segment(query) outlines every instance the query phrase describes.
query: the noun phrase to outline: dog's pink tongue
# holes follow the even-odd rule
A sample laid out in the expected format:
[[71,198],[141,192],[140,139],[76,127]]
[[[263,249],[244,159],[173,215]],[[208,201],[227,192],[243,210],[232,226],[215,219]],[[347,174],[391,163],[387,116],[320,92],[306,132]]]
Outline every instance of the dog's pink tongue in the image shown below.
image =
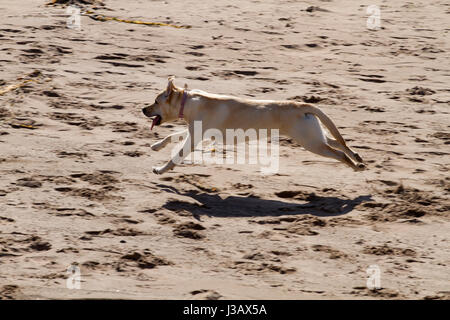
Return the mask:
[[158,120],[159,118],[157,115],[153,120],[152,122],[151,129],[151,131]]

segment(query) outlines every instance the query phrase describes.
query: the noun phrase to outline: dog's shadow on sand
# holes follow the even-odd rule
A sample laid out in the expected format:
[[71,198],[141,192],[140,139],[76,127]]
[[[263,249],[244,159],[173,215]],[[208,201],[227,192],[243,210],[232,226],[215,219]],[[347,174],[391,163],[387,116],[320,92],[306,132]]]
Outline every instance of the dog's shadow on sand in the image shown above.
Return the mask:
[[332,196],[320,196],[312,194],[305,199],[302,199],[300,203],[293,199],[291,203],[279,200],[262,199],[254,196],[229,196],[223,199],[217,194],[199,192],[195,191],[179,192],[175,187],[164,185],[158,185],[165,191],[189,197],[197,201],[195,203],[178,200],[168,200],[162,207],[172,211],[178,211],[185,210],[192,213],[195,217],[203,215],[219,217],[255,217],[310,214],[316,216],[324,217],[344,215],[349,213],[358,205],[364,202],[372,201],[371,195],[367,195],[359,196],[353,199],[343,199]]

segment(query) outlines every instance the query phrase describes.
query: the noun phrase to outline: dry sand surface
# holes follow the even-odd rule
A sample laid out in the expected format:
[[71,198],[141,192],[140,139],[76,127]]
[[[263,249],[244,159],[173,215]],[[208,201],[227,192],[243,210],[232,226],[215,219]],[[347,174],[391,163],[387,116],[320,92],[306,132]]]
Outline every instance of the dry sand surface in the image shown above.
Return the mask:
[[[99,14],[120,18],[192,26],[179,28],[94,20],[83,14],[80,31],[68,28],[65,5],[47,6],[44,0],[0,1],[0,91],[0,129],[0,298],[51,299],[56,298],[201,299],[449,299],[449,174],[450,158],[449,1],[272,1],[129,1],[105,0],[103,5],[81,5]],[[360,174],[337,162],[308,153],[290,139],[282,138],[280,149],[280,173],[263,177],[256,165],[182,165],[161,176],[152,174],[151,166],[163,164],[170,156],[171,147],[154,153],[149,145],[184,126],[181,121],[150,129],[150,122],[141,112],[166,85],[168,75],[176,75],[176,84],[216,93],[263,99],[290,99],[308,102],[320,107],[332,118],[351,147],[360,153],[369,168]],[[381,30],[367,30],[367,5],[378,4],[381,10]],[[366,289],[368,266],[378,265],[381,276],[381,290]],[[81,289],[66,289],[67,270],[72,264],[81,270]]]

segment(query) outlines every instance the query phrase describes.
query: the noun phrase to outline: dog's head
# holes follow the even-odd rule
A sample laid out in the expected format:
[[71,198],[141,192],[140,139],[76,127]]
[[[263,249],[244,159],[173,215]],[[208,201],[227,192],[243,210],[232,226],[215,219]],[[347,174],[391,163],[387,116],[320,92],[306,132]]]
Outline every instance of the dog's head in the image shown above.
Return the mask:
[[178,116],[178,113],[177,102],[179,102],[179,96],[182,92],[182,89],[176,87],[173,83],[174,77],[169,77],[168,82],[167,88],[162,92],[155,98],[155,102],[151,105],[142,109],[144,115],[148,117],[153,118],[152,129],[154,125],[159,125],[165,122],[176,120]]

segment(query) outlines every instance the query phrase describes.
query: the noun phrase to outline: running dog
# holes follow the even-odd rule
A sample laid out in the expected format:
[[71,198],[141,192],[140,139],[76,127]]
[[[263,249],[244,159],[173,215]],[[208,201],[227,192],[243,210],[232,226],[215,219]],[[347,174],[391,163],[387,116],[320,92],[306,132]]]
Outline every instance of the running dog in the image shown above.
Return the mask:
[[[194,121],[202,121],[202,131],[212,128],[218,129],[224,133],[226,129],[241,129],[246,130],[252,128],[256,130],[263,129],[279,129],[279,134],[290,136],[305,149],[313,153],[326,157],[335,159],[347,165],[357,172],[365,169],[362,158],[348,147],[335,125],[327,115],[316,107],[292,101],[256,100],[213,94],[198,90],[187,90],[187,86],[183,88],[176,87],[173,82],[174,78],[170,76],[166,89],[157,96],[153,104],[142,109],[144,115],[153,119],[151,127],[180,118],[184,119],[188,125],[187,129],[170,135],[152,145],[152,150],[158,151],[168,144],[172,139],[184,137],[184,145],[177,154],[182,160],[196,147],[194,141]],[[174,168],[177,162],[173,157],[164,166],[151,168],[155,174],[162,174]],[[334,138],[327,137],[319,122],[325,126]]]

